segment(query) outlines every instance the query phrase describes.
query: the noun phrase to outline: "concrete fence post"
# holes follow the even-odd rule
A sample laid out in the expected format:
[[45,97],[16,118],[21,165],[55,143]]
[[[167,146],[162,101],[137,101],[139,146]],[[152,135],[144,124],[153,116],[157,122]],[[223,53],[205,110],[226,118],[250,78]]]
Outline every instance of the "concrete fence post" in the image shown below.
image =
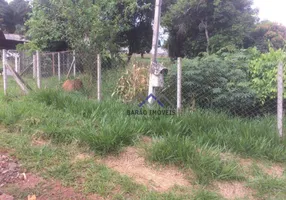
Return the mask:
[[99,53],[97,56],[97,97],[98,101],[101,101],[102,94],[101,93],[101,57]]
[[61,61],[60,52],[58,52],[58,80],[61,81]]
[[277,123],[278,133],[281,140],[283,137],[283,91],[284,87],[283,80],[283,64],[281,61],[278,66],[277,83]]
[[180,58],[178,58],[177,65],[177,114],[179,115],[181,113],[182,107],[182,59]]
[[2,60],[3,70],[2,74],[3,72],[3,81],[4,95],[7,95],[7,85],[8,87],[7,82],[7,70],[6,61],[7,63],[6,56],[6,50],[3,49],[3,55]]
[[41,64],[40,55],[39,51],[36,51],[36,61],[37,59],[36,64],[36,66],[37,70],[36,68],[37,74],[37,86],[40,90],[41,86],[41,78],[42,80],[41,71],[41,67],[40,62]]

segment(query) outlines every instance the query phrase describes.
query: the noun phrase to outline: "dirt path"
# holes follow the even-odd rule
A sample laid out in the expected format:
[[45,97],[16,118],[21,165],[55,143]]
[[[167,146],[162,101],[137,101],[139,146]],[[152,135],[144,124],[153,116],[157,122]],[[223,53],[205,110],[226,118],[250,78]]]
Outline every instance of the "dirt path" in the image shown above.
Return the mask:
[[86,196],[82,194],[75,192],[74,188],[64,187],[59,181],[49,180],[45,180],[40,176],[35,174],[29,173],[25,173],[18,161],[12,158],[6,153],[0,151],[0,200],[16,200],[20,199],[37,200],[60,200],[64,199],[66,200],[73,199],[80,200],[88,199],[92,200],[103,199],[100,197],[95,195],[91,196]]
[[138,152],[139,150],[134,147],[127,147],[124,152],[121,153],[118,157],[110,156],[102,160],[101,162],[120,173],[128,176],[132,178],[137,182],[157,191],[162,192],[166,191],[177,185],[180,186],[191,186],[188,180],[186,180],[182,172],[174,167],[167,167],[156,169],[150,165],[146,164],[144,157],[140,156]]

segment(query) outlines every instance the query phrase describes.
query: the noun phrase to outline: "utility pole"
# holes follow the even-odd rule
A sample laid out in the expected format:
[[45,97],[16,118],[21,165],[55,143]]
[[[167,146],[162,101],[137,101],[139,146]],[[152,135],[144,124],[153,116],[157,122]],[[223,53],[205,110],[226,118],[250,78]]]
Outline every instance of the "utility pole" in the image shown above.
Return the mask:
[[[156,0],[155,5],[154,21],[153,26],[153,35],[152,44],[152,48],[151,52],[152,52],[151,64],[150,68],[152,68],[153,64],[153,63],[157,63],[157,56],[158,44],[159,32],[161,13],[161,8],[162,0]],[[152,94],[155,95],[155,89],[153,86],[152,82],[154,74],[151,71],[153,70],[150,70],[149,77],[149,88],[148,95]],[[153,99],[151,98],[149,98],[149,103],[153,103]]]
[[158,46],[159,30],[160,24],[161,12],[161,8],[162,0],[156,0],[155,7],[154,22],[153,27],[153,31],[152,48],[152,62],[157,62],[157,52]]

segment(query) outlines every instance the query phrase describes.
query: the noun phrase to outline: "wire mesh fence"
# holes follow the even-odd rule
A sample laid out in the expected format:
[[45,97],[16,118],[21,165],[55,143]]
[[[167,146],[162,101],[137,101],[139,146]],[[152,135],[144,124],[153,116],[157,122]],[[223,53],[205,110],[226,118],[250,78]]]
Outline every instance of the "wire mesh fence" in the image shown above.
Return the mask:
[[[133,57],[128,63],[124,56],[116,56],[85,52],[66,51],[62,52],[45,52],[33,53],[13,51],[7,51],[5,55],[6,63],[17,72],[20,77],[29,85],[31,89],[35,90],[39,87],[38,81],[41,81],[40,87],[43,89],[47,88],[54,89],[63,89],[64,81],[79,79],[81,83],[78,88],[75,83],[71,83],[73,89],[78,90],[90,98],[103,100],[112,99],[119,100],[125,103],[132,103],[138,105],[147,98],[150,93],[150,58]],[[245,117],[250,118],[270,115],[276,117],[281,110],[277,112],[277,97],[268,98],[263,102],[260,101],[247,80],[249,75],[242,69],[230,69],[226,67],[221,67],[218,63],[208,64],[203,63],[195,64],[195,61],[184,59],[179,63],[166,58],[158,58],[158,62],[166,68],[168,73],[163,75],[164,82],[163,87],[154,87],[154,95],[165,108],[172,109],[181,108],[185,111],[206,110],[211,110],[215,112],[224,112],[234,116]],[[9,69],[7,70],[8,80],[8,91],[16,91],[15,94],[24,94],[15,82]],[[178,66],[182,66],[181,81],[178,83]]]
[[66,51],[62,52],[43,52],[39,53],[38,57],[36,56],[35,60],[36,64],[39,59],[39,64],[38,68],[40,68],[40,77],[42,83],[41,87],[46,88],[59,88],[61,83],[65,80],[69,78],[75,78],[78,76],[76,64],[75,53],[72,51]]

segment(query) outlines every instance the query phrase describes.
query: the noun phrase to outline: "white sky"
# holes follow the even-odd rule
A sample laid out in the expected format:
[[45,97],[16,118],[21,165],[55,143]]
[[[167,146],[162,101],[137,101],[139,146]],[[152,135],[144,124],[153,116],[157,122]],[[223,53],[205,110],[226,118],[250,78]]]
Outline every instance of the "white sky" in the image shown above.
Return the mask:
[[[262,20],[268,19],[268,20],[284,24],[286,27],[286,0],[253,0],[254,2],[254,7],[259,9],[259,16],[261,19]],[[12,0],[7,0],[5,1],[9,2]]]
[[281,23],[286,26],[286,1],[284,0],[254,0],[254,7],[259,9],[259,18],[260,16],[261,20],[265,20],[267,19],[271,21]]

